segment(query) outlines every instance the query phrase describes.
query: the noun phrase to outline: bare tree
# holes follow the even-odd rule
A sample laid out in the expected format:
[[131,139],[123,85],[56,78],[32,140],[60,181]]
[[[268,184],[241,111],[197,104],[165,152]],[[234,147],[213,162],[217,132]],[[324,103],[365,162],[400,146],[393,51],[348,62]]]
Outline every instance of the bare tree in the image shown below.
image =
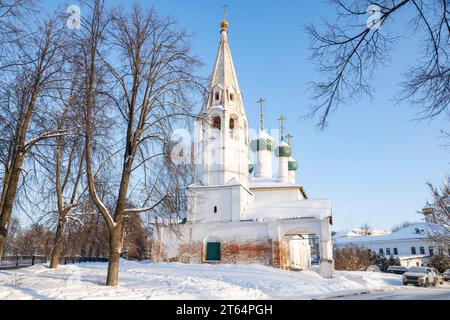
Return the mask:
[[17,41],[20,41],[24,35],[26,18],[30,16],[33,11],[33,1],[29,0],[0,0],[0,70],[3,71],[21,64],[21,62],[15,54]]
[[397,37],[393,35],[392,29],[397,29],[393,24],[393,18],[403,13],[410,15],[410,30],[405,30],[404,34],[409,33],[424,35],[419,56],[416,63],[406,72],[399,100],[407,100],[421,109],[420,118],[431,118],[441,115],[449,119],[450,85],[450,6],[447,0],[329,0],[336,7],[337,17],[335,22],[326,21],[321,29],[312,25],[308,28],[312,41],[313,60],[317,61],[322,80],[312,83],[313,98],[319,102],[312,107],[310,116],[318,116],[318,126],[323,129],[327,124],[330,113],[341,105],[359,98],[363,94],[371,96],[372,89],[370,80],[376,67],[387,62],[393,45]]
[[50,18],[40,23],[34,32],[18,43],[18,48],[22,61],[17,67],[13,79],[5,85],[0,86],[0,142],[0,156],[2,179],[0,205],[0,258],[3,254],[3,249],[14,204],[25,159],[36,145],[47,139],[53,138],[65,133],[40,126],[46,121],[42,117],[51,107],[47,98],[60,82],[61,73],[64,62],[63,50],[65,42],[62,30],[63,24],[58,18]]
[[[148,11],[135,6],[131,14],[127,15],[118,10],[113,13],[111,20],[105,15],[102,1],[95,1],[89,6],[92,13],[89,19],[82,22],[85,35],[83,46],[85,61],[85,88],[86,92],[85,115],[85,142],[86,170],[90,196],[94,204],[105,220],[109,235],[109,259],[107,285],[114,286],[118,284],[119,259],[123,244],[125,220],[132,215],[153,212],[170,201],[173,195],[159,185],[167,168],[158,164],[164,163],[171,130],[174,123],[192,115],[192,102],[188,94],[198,87],[198,80],[192,73],[199,63],[190,52],[189,36],[182,32],[176,30],[176,22],[171,18],[159,18],[153,10]],[[96,114],[100,108],[97,97],[106,94],[97,89],[96,67],[105,66],[112,86],[107,95],[117,108],[109,113],[116,119],[115,128],[109,128],[115,132],[115,143],[123,156],[112,159],[116,165],[117,183],[114,206],[110,207],[103,202],[99,196],[92,146],[95,141]],[[111,58],[111,52],[121,58]],[[108,50],[106,55],[102,46],[107,46]],[[109,41],[104,40],[107,34]]]
[[373,231],[373,229],[368,223],[364,223],[366,224],[362,225],[360,229],[361,229],[362,235],[363,236],[368,236],[372,235]]
[[80,87],[78,81],[80,74],[77,69],[78,65],[76,64],[70,79],[71,83],[71,88],[66,99],[62,93],[62,110],[59,116],[55,116],[57,130],[63,132],[69,128],[76,131],[71,131],[71,135],[60,135],[55,138],[55,147],[53,148],[54,164],[51,168],[49,176],[52,182],[52,191],[56,190],[56,198],[58,217],[56,229],[53,241],[50,268],[57,268],[63,247],[63,237],[64,229],[67,219],[77,219],[76,214],[71,212],[80,205],[84,195],[88,187],[83,185],[82,177],[84,172],[84,150],[82,137],[82,123],[83,119],[78,96]]
[[431,241],[435,243],[447,245],[450,249],[450,178],[447,178],[443,186],[439,188],[430,183],[428,183],[429,188],[431,192],[433,201],[432,205],[428,208],[429,212],[423,212],[427,214],[431,214],[432,219],[431,219],[434,223],[428,231],[428,234]]

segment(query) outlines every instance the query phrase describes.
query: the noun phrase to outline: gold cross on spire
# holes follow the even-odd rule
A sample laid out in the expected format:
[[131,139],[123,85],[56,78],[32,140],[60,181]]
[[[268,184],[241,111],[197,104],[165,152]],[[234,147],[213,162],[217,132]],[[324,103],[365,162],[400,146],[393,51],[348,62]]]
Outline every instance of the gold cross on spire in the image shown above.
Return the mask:
[[227,13],[228,5],[224,5],[223,7],[224,11],[224,19],[228,18],[227,17]]
[[221,24],[221,32],[225,31],[225,33],[228,29],[229,24],[226,18],[227,18],[227,11],[228,5],[224,5],[223,7],[224,11],[224,16],[223,21],[222,19],[220,26]]
[[289,133],[287,136],[288,140],[288,144],[292,147],[292,140],[293,136]]
[[261,130],[264,130],[264,117],[263,104],[267,101],[262,98],[261,98],[256,102],[260,104],[260,122]]
[[284,141],[284,132],[285,134],[284,127],[284,121],[288,119],[282,115],[281,115],[279,119],[276,119],[280,121],[280,125],[281,137],[281,141]]

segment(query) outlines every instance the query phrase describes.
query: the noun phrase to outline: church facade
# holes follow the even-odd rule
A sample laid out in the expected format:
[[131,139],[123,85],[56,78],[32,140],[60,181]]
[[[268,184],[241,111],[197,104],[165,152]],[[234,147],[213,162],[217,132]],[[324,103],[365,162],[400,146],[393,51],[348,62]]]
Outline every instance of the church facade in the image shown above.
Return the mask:
[[[298,164],[291,156],[291,146],[286,142],[282,123],[281,141],[277,142],[264,130],[262,118],[260,131],[255,139],[249,142],[247,117],[228,42],[228,23],[225,18],[221,23],[221,39],[202,115],[198,121],[195,134],[196,164],[196,182],[188,188],[188,205],[187,216],[184,222],[176,225],[159,225],[153,236],[152,261],[174,261],[188,263],[256,263],[286,269],[305,269],[311,266],[312,250],[319,263],[319,273],[325,277],[333,277],[334,271],[331,230],[332,216],[331,201],[327,199],[309,199],[303,187],[296,184],[295,174]],[[277,175],[273,177],[272,155],[276,156],[278,166]],[[249,163],[249,148],[255,155],[255,164]]]

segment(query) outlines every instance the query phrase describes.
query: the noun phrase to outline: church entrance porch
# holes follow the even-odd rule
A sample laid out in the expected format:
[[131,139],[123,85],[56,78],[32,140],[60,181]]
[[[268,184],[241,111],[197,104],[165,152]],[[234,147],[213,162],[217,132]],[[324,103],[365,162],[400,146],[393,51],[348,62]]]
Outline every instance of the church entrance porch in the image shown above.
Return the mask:
[[[334,277],[334,267],[331,235],[327,219],[319,220],[311,218],[312,219],[292,219],[280,220],[269,225],[269,233],[272,239],[272,251],[273,257],[272,262],[272,266],[285,269],[300,270],[310,268],[311,264],[311,250],[316,255],[317,253],[319,260],[319,274],[324,277],[329,278]],[[317,242],[318,250],[318,254],[316,248],[310,245]]]
[[311,267],[311,250],[308,238],[300,234],[287,234],[282,238],[281,245],[281,256],[280,267],[284,269],[297,270],[302,270],[307,269]]

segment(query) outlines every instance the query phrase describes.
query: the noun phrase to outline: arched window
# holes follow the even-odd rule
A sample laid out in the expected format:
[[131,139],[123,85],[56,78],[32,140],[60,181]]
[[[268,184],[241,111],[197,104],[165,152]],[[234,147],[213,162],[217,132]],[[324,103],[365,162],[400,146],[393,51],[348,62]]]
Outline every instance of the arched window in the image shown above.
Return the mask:
[[220,94],[217,90],[214,94],[215,99],[217,102],[220,98]]
[[235,120],[234,118],[230,118],[229,124],[229,128],[232,129],[236,128],[235,127]]
[[212,127],[216,129],[221,130],[221,120],[220,116],[217,116],[213,118],[213,120]]
[[235,138],[237,137],[238,129],[238,120],[236,115],[232,115],[229,120],[229,134],[230,138]]
[[230,93],[230,101],[234,101],[234,94],[232,93]]

